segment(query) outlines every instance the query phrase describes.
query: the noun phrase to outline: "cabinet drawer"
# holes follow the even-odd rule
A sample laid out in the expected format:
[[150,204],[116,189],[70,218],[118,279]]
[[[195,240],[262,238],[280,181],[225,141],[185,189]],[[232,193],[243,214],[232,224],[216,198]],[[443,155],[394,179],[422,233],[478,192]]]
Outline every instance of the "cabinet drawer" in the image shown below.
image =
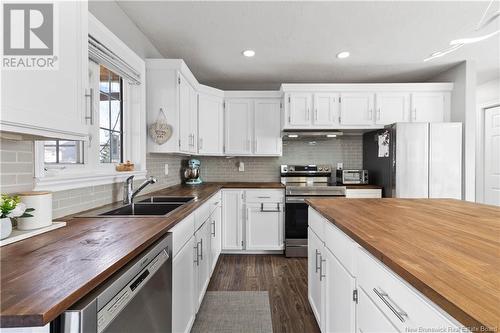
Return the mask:
[[346,198],[381,198],[382,196],[382,190],[380,189],[347,189],[346,192]]
[[170,231],[172,234],[172,254],[174,258],[188,240],[193,236],[195,230],[194,215],[195,214],[191,214],[172,228]]
[[277,203],[282,203],[284,199],[284,190],[278,189],[266,189],[264,190],[246,190],[246,202],[251,203],[264,203],[268,202]]
[[324,232],[324,239],[325,245],[348,271],[351,275],[356,276],[355,271],[355,263],[356,243],[352,240],[332,223],[325,221]]
[[199,229],[202,225],[209,217],[212,211],[212,209],[213,203],[212,205],[210,198],[208,201],[203,204],[203,205],[196,209],[194,213],[195,219],[195,231]]
[[443,329],[447,332],[451,329],[457,329],[461,325],[457,322],[431,301],[403,280],[365,250],[360,247],[357,253],[358,284],[391,321],[397,327],[402,331],[409,329]]
[[324,241],[324,227],[326,222],[325,222],[323,217],[316,211],[313,208],[309,207],[308,210],[308,224],[309,226],[315,233],[320,239],[322,241]]

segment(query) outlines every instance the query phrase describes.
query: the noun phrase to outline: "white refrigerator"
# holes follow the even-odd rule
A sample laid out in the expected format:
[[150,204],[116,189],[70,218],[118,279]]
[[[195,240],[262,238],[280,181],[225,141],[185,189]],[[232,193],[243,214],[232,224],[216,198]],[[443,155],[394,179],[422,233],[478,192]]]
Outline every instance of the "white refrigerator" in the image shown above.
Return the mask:
[[[411,198],[462,198],[462,123],[396,123],[381,130],[365,133],[363,137],[363,168],[369,171],[370,183],[384,187],[383,191],[384,197]],[[385,138],[386,150],[382,149],[380,137]]]

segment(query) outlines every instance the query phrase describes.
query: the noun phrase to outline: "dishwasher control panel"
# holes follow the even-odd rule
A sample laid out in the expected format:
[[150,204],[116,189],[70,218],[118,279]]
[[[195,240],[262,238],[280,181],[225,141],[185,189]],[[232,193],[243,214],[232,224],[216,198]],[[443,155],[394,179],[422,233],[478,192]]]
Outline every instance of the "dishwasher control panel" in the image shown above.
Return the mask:
[[100,310],[98,311],[97,318],[97,332],[101,333],[113,320],[132,299],[155,273],[169,258],[167,251],[164,249],[119,292]]

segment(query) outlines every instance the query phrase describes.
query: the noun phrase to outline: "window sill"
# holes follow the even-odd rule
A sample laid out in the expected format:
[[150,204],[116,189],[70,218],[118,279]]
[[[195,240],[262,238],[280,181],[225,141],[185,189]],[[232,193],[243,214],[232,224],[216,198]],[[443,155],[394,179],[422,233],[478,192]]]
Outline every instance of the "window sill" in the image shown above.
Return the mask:
[[123,172],[111,171],[96,173],[85,172],[62,175],[54,176],[48,176],[41,178],[35,177],[34,186],[34,190],[54,191],[53,192],[79,188],[102,185],[117,183],[121,183],[127,178],[133,175],[138,179],[144,179],[147,173],[146,169],[137,171]]

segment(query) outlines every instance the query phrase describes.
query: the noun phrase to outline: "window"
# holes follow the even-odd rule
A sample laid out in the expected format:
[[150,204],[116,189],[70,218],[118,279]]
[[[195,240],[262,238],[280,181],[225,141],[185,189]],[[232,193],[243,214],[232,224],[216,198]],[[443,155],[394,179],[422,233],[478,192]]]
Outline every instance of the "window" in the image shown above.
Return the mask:
[[100,142],[99,159],[101,163],[118,163],[123,161],[123,116],[122,112],[123,108],[123,85],[122,78],[118,75],[100,64],[99,69],[99,93],[100,97],[99,101],[99,138]]
[[45,141],[44,146],[44,163],[49,164],[79,164],[83,163],[83,156],[82,141],[70,141],[56,140],[54,141]]

